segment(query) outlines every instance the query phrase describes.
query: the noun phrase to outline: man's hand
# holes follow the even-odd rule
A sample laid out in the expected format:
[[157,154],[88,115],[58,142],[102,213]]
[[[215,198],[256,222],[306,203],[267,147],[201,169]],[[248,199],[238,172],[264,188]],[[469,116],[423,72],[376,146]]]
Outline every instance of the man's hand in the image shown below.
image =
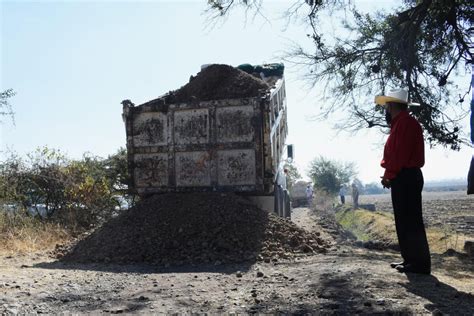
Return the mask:
[[385,188],[389,188],[391,187],[391,183],[390,179],[387,179],[382,177],[381,183],[384,189]]

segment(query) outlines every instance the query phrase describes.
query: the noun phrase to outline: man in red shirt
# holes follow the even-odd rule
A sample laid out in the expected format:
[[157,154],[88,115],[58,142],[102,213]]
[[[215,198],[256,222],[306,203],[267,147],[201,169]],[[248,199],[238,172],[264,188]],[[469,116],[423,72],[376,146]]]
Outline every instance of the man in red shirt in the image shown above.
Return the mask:
[[390,134],[385,144],[383,158],[381,165],[385,170],[381,183],[385,188],[391,188],[391,194],[395,220],[396,230],[403,262],[390,264],[400,272],[408,272],[430,274],[431,266],[429,247],[427,241],[422,215],[422,190],[424,183],[423,176],[420,168],[424,166],[424,148],[423,131],[417,120],[408,114],[408,92],[402,89],[388,92],[386,96],[377,96],[374,101],[385,108],[387,121],[390,126]]

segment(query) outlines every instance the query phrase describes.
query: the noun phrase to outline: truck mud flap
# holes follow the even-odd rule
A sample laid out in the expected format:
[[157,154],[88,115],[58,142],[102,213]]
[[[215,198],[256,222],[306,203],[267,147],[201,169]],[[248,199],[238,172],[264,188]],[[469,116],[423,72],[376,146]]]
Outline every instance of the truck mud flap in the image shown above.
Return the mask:
[[287,218],[291,218],[291,207],[290,198],[289,194],[287,190],[284,190],[284,217]]
[[283,216],[281,215],[282,209],[282,190],[280,185],[276,185],[274,191],[274,199],[275,197],[274,204],[274,212],[279,216]]
[[292,217],[291,216],[291,206],[290,199],[288,191],[283,189],[280,185],[279,185],[275,187],[274,197],[275,195],[275,212],[278,216],[288,218]]

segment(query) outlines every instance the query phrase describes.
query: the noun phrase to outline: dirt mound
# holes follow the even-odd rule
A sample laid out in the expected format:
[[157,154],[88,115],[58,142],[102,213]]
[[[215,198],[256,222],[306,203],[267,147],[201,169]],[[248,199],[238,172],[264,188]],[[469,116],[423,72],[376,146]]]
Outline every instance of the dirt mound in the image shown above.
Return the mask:
[[268,83],[243,71],[228,65],[214,64],[208,66],[199,72],[195,77],[191,76],[190,82],[181,88],[170,93],[169,100],[175,103],[193,101],[191,100],[205,101],[223,99],[242,98],[259,96],[261,91],[269,88]]
[[233,194],[207,193],[192,193],[190,194],[167,194],[154,196],[141,202],[134,207],[111,220],[69,249],[61,256],[64,261],[85,262],[145,263],[164,265],[169,264],[210,263],[238,262],[279,258],[290,258],[298,255],[325,251],[326,243],[320,238],[318,233],[310,233],[298,227],[293,223],[250,205],[246,200]]

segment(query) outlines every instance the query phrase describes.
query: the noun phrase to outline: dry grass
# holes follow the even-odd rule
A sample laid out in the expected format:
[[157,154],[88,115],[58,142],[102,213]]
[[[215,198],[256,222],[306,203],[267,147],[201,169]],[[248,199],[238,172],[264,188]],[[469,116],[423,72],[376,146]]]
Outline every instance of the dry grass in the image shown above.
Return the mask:
[[[341,225],[347,230],[351,231],[358,239],[363,241],[374,240],[378,240],[387,243],[397,243],[397,239],[394,221],[393,214],[386,212],[372,212],[364,210],[358,210],[354,211],[348,210],[343,210],[336,213],[336,218]],[[449,249],[453,249],[459,252],[463,252],[463,247],[465,240],[470,239],[447,228],[434,228],[428,227],[426,230],[431,253],[441,254],[445,252]]]
[[66,242],[70,237],[67,231],[58,224],[47,222],[21,214],[15,214],[0,212],[0,254],[8,254],[27,253],[52,250],[56,244]]
[[449,249],[452,249],[458,252],[464,252],[463,248],[466,240],[472,240],[472,239],[464,235],[457,233],[454,231],[447,228],[441,228],[443,229],[435,228],[428,228],[427,231],[428,244],[429,242],[431,252],[437,253],[441,254],[445,252]]

